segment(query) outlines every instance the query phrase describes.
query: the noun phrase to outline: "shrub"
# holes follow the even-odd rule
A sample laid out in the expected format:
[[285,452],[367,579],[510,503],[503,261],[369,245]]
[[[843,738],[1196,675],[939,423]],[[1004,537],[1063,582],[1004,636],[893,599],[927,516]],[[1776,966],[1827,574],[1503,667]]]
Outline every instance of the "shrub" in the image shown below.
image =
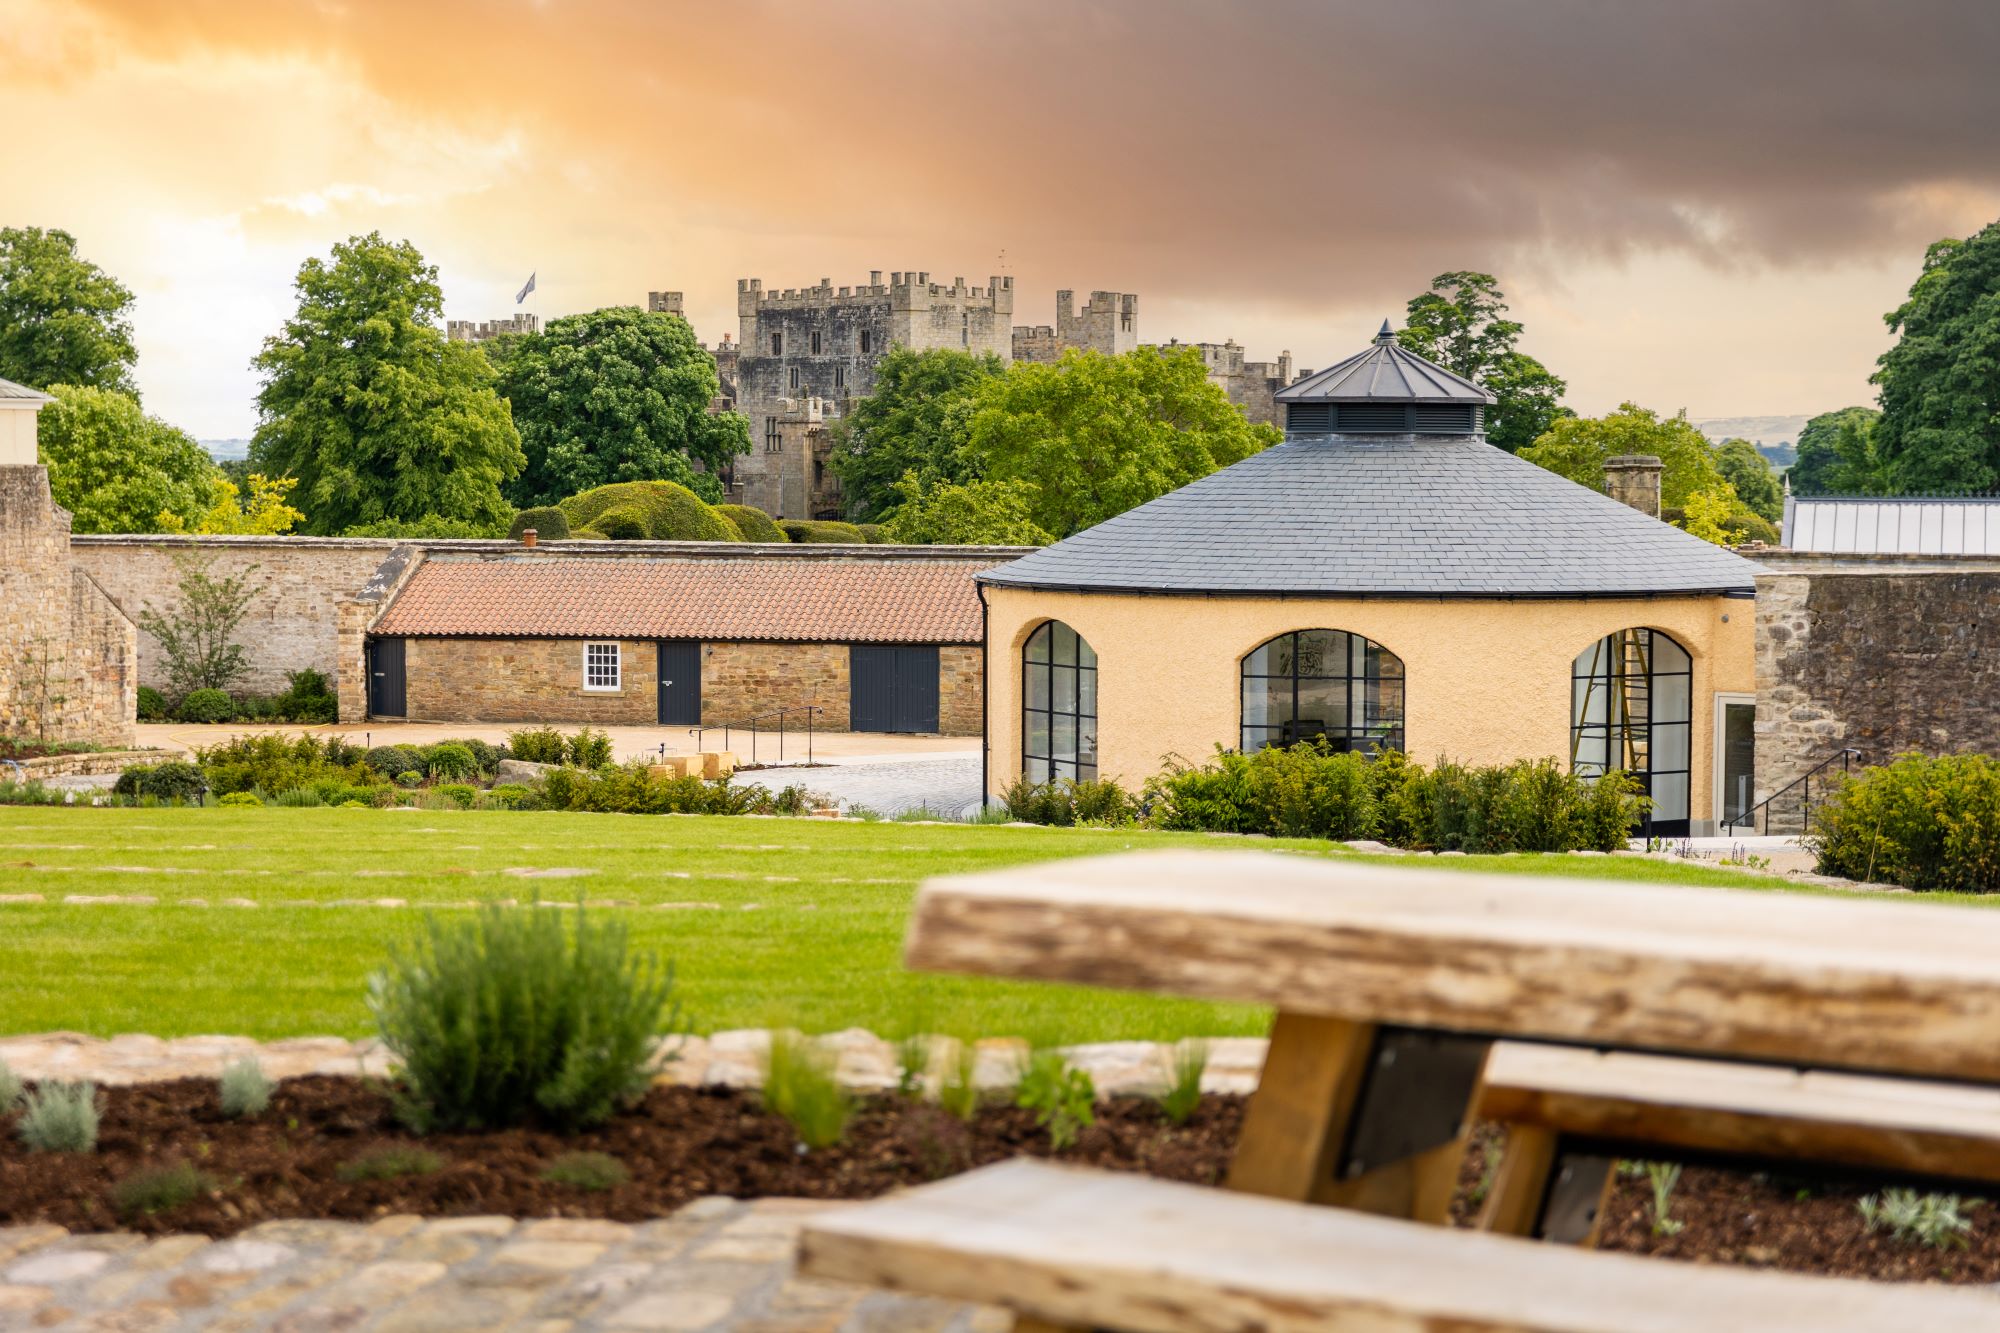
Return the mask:
[[527,907],[484,906],[470,921],[427,916],[425,936],[372,978],[370,1004],[385,1044],[402,1062],[400,1110],[417,1129],[507,1127],[538,1117],[561,1129],[600,1122],[647,1087],[658,1037],[678,1024],[671,966],[630,948],[624,923],[583,910],[556,913],[531,902]]
[[98,1133],[99,1112],[96,1086],[89,1082],[44,1081],[27,1095],[17,1129],[18,1134],[30,1152],[86,1152],[94,1151]]
[[595,521],[596,529],[612,540],[646,540],[649,535],[646,514],[636,505],[620,505],[602,512]]
[[1966,1248],[1973,1223],[1961,1213],[1966,1204],[1958,1195],[1918,1194],[1913,1188],[1887,1189],[1882,1194],[1864,1197],[1857,1205],[1868,1231],[1887,1230],[1895,1241],[1938,1249]]
[[1016,1091],[1016,1105],[1034,1111],[1037,1124],[1048,1130],[1052,1152],[1061,1152],[1073,1145],[1081,1129],[1094,1123],[1095,1086],[1087,1071],[1072,1066],[1059,1051],[1038,1049],[1031,1057]]
[[502,784],[478,794],[478,802],[481,808],[508,809],[520,808],[531,795],[530,788],[517,784]]
[[606,1153],[595,1151],[573,1151],[560,1154],[550,1160],[541,1173],[542,1180],[592,1192],[609,1190],[628,1181],[631,1173],[618,1159]]
[[394,781],[400,786],[407,788],[413,788],[419,786],[423,780],[423,774],[419,771],[413,769],[396,775]]
[[738,535],[733,525],[688,488],[668,481],[641,481],[610,484],[565,499],[558,504],[573,530],[587,528],[617,538],[606,517],[614,510],[630,511],[639,529],[634,535],[659,540],[700,541],[735,541]]
[[1916,890],[1985,893],[2000,889],[2000,763],[1981,755],[1964,754],[1934,757],[1906,753],[1887,765],[1869,767],[1836,784],[1833,794],[1812,813],[1806,843],[1817,855],[1819,872],[1857,880],[1889,882]]
[[137,691],[137,716],[139,721],[156,722],[168,720],[169,712],[167,701],[160,691],[152,687],[141,685]]
[[479,790],[473,785],[462,783],[447,783],[436,788],[436,794],[449,800],[461,809],[472,809],[480,796]]
[[1060,780],[1038,784],[1021,777],[1003,792],[1002,800],[1009,817],[1019,821],[1063,827],[1079,824],[1120,825],[1131,822],[1138,813],[1138,803],[1113,779]]
[[802,787],[794,786],[775,794],[758,785],[736,786],[730,778],[711,780],[653,775],[642,760],[590,772],[570,768],[556,769],[543,777],[526,805],[535,809],[637,814],[802,814],[816,799]]
[[766,1059],[762,1099],[765,1107],[791,1124],[801,1143],[810,1150],[828,1147],[840,1140],[853,1113],[853,1100],[837,1079],[832,1057],[796,1031],[772,1032]]
[[862,534],[863,540],[869,544],[894,544],[894,539],[888,535],[885,525],[877,523],[860,523],[854,525],[856,530]]
[[462,743],[447,741],[430,746],[423,753],[423,770],[428,777],[458,780],[476,775],[479,770],[478,762],[472,751]]
[[9,1114],[22,1099],[24,1088],[21,1080],[4,1060],[0,1060],[0,1115]]
[[219,794],[256,791],[272,796],[310,784],[336,782],[353,786],[367,786],[381,780],[363,761],[368,752],[337,737],[318,738],[306,734],[293,737],[269,734],[237,739],[197,750],[197,757],[211,790]]
[[238,791],[223,795],[219,801],[219,805],[226,808],[261,808],[264,803],[255,793],[247,791]]
[[517,512],[509,527],[508,538],[519,541],[528,529],[536,530],[538,541],[558,541],[570,539],[571,533],[568,519],[560,508],[552,506],[525,509]]
[[255,1058],[247,1056],[226,1067],[218,1082],[218,1102],[223,1113],[232,1118],[261,1115],[268,1107],[274,1087]]
[[754,543],[787,543],[789,539],[782,528],[763,510],[747,505],[724,504],[713,506],[716,512],[734,525],[743,541]]
[[422,753],[414,747],[399,745],[378,746],[367,752],[365,759],[366,766],[381,775],[392,778],[403,772],[422,769],[424,764]]
[[176,720],[185,723],[213,724],[231,721],[238,712],[237,705],[226,691],[213,688],[193,690],[182,699],[176,711]]
[[110,1192],[117,1215],[125,1218],[162,1213],[181,1206],[216,1188],[214,1182],[183,1160],[167,1166],[143,1168],[115,1184]]
[[534,763],[559,764],[564,762],[566,747],[564,737],[555,728],[546,727],[513,731],[508,734],[507,748],[516,759]]
[[511,756],[504,746],[496,746],[486,741],[475,739],[468,739],[454,742],[465,747],[472,754],[478,774],[489,775],[495,772],[500,761]]
[[272,701],[274,714],[284,720],[298,723],[317,724],[331,723],[338,720],[338,698],[323,673],[309,668],[287,673],[288,689]]
[[[247,650],[234,639],[257,595],[252,577],[259,567],[253,564],[220,579],[209,574],[214,559],[191,551],[175,553],[172,558],[178,572],[178,603],[170,613],[159,612],[147,601],[134,621],[158,643],[168,684],[178,694],[220,693],[247,672]],[[181,721],[224,721],[182,716]]]
[[840,521],[781,521],[779,525],[791,543],[800,544],[865,544],[867,538],[855,525]]
[[120,774],[113,787],[114,794],[191,803],[199,803],[208,787],[203,771],[194,765],[176,760],[156,765],[141,765],[128,768]]
[[585,728],[568,739],[565,746],[567,761],[576,767],[588,769],[602,768],[612,762],[612,743],[606,732],[590,728]]
[[444,1166],[443,1158],[431,1151],[414,1145],[387,1145],[367,1151],[336,1168],[336,1178],[347,1183],[385,1180],[434,1174]]
[[1377,829],[1377,802],[1366,771],[1371,760],[1355,752],[1336,752],[1321,738],[1287,747],[1270,747],[1245,754],[1219,749],[1213,764],[1199,768],[1182,764],[1148,781],[1145,789],[1153,820],[1161,827],[1341,839],[1369,838]]

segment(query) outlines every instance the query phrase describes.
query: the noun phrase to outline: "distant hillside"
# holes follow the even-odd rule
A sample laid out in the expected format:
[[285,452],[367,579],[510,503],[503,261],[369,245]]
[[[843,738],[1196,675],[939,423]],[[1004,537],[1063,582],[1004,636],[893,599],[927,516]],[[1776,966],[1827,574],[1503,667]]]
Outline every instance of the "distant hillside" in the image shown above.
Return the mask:
[[1810,418],[1805,415],[1790,416],[1750,416],[1696,420],[1691,423],[1706,437],[1715,442],[1733,438],[1743,438],[1760,445],[1794,444]]
[[199,440],[198,442],[210,455],[217,462],[240,460],[247,459],[250,442],[248,439]]

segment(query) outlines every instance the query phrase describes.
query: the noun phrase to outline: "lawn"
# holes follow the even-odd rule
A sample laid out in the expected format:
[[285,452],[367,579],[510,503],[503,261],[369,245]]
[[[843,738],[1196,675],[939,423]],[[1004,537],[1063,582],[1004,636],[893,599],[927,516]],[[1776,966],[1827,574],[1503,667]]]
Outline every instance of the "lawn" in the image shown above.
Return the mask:
[[[1209,835],[778,819],[323,809],[109,809],[0,807],[0,894],[40,893],[44,903],[0,903],[0,1034],[65,1029],[101,1035],[235,1033],[264,1037],[367,1033],[366,975],[423,924],[421,911],[331,903],[390,898],[442,907],[490,897],[616,900],[638,943],[675,960],[685,1009],[698,1031],[787,1024],[818,1032],[859,1025],[890,1036],[921,1030],[1062,1042],[1262,1033],[1268,1015],[1254,1008],[1058,986],[912,974],[900,967],[900,945],[915,886],[927,876],[1141,847],[1218,846]],[[1458,868],[1769,888],[1773,881],[1715,869],[1629,858],[1460,857],[1434,863]],[[1250,845],[1314,855],[1353,855],[1320,842],[1257,840]],[[66,895],[152,895],[156,905],[63,904]]]

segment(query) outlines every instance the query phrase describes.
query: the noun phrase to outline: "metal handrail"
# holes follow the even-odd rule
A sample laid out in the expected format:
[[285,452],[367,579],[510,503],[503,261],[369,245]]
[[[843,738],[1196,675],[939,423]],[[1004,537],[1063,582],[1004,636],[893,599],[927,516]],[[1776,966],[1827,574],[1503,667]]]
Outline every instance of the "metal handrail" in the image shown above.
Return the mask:
[[1800,776],[1761,801],[1721,821],[1720,828],[1727,835],[1746,825],[1755,833],[1757,812],[1764,812],[1764,831],[1768,833],[1772,805],[1796,788],[1801,788],[1801,832],[1808,826],[1811,810],[1811,781],[1836,763],[1840,764],[1843,777],[1849,772],[1852,764],[1863,757],[1863,751],[1852,747],[1843,747]]
[[777,719],[778,762],[783,763],[787,716],[804,713],[808,766],[814,762],[813,751],[815,715],[826,710],[815,703],[778,708],[742,721],[719,724],[708,724],[689,728],[688,733],[694,740],[694,749],[702,750],[706,733],[717,729],[724,732],[723,749],[732,749],[732,734],[734,730],[749,730],[751,738],[751,765],[758,762],[757,747],[763,724],[773,718]]

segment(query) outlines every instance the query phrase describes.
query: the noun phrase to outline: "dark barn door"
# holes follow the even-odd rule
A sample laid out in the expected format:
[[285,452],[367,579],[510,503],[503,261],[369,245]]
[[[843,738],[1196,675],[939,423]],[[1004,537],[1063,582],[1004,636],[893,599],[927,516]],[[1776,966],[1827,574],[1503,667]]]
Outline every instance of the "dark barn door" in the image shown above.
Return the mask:
[[398,718],[406,716],[406,641],[401,638],[378,638],[370,641],[368,657],[369,681],[369,713],[371,717]]
[[693,640],[659,640],[657,644],[658,722],[663,725],[699,726],[701,722],[701,643]]
[[938,728],[939,702],[939,660],[936,646],[853,645],[850,650],[850,728],[856,731],[901,732],[935,732]]

